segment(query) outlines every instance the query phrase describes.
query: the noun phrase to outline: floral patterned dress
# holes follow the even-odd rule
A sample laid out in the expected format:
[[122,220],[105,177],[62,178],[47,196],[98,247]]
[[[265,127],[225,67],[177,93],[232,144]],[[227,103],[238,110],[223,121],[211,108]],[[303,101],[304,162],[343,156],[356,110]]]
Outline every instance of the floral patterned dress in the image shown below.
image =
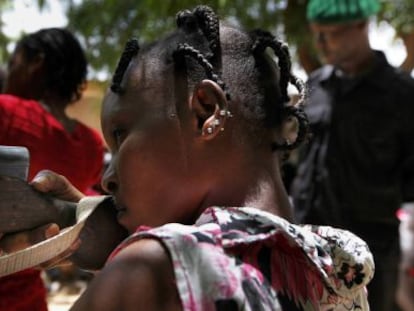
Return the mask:
[[131,243],[143,238],[155,238],[163,243],[171,256],[178,290],[184,310],[189,311],[230,311],[234,310],[257,311],[273,310],[294,311],[338,311],[369,310],[365,286],[373,278],[374,265],[372,256],[365,242],[347,231],[327,227],[304,225],[294,225],[279,217],[253,208],[212,207],[207,209],[193,226],[170,224],[155,228],[140,227],[113,252],[111,259],[122,249]]

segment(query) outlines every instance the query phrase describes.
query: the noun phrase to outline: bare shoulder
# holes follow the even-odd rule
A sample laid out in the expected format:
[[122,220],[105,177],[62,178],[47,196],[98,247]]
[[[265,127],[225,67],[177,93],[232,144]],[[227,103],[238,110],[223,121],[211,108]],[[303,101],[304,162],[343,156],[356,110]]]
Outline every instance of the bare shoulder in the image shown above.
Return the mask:
[[85,310],[92,311],[97,310],[101,311],[120,310],[137,310],[137,306],[145,306],[145,310],[182,310],[180,301],[175,283],[174,275],[170,258],[167,252],[159,241],[152,239],[143,239],[131,244],[121,251],[94,279],[80,298],[71,309],[73,311]]

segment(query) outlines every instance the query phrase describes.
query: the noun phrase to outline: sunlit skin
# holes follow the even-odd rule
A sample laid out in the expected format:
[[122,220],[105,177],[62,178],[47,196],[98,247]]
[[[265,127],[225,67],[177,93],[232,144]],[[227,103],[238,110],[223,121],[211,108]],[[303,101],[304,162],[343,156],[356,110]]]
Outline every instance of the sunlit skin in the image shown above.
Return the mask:
[[[271,143],[283,141],[284,126],[278,124],[268,128],[245,117],[241,112],[242,96],[234,92],[230,101],[226,99],[226,95],[222,87],[212,80],[197,80],[194,86],[187,86],[187,77],[174,72],[174,65],[163,64],[156,52],[154,57],[150,52],[133,57],[123,77],[121,86],[124,91],[119,94],[108,90],[102,108],[101,123],[104,136],[113,156],[110,165],[103,178],[103,187],[114,197],[118,210],[117,221],[131,233],[139,226],[155,226],[177,222],[192,225],[208,206],[249,206],[288,218],[291,212],[288,197],[281,178],[279,152],[272,150]],[[94,310],[183,310],[178,294],[172,263],[162,244],[156,240],[142,239],[127,246],[106,264],[104,269],[98,273],[85,292],[73,306],[71,311]],[[225,65],[222,72],[223,80],[230,84],[234,78],[230,65]],[[231,45],[222,44],[222,64],[231,64],[232,54],[225,54]],[[223,42],[233,42],[228,39],[235,34],[223,28],[220,35]],[[260,127],[260,138],[252,135],[252,128]],[[220,121],[211,132],[206,131],[216,120]],[[219,112],[227,108],[233,117]],[[50,183],[59,176],[50,177]],[[243,80],[243,83],[258,83]]]
[[365,21],[358,21],[339,24],[327,24],[311,23],[310,27],[314,37],[315,44],[323,62],[333,65],[340,69],[347,74],[356,74],[364,70],[369,65],[372,58],[372,51],[370,47],[368,35],[368,23]]
[[[278,214],[280,206],[289,204],[281,181],[278,156],[268,147],[279,131],[269,130],[263,139],[267,142],[261,146],[240,138],[246,125],[240,119],[236,104],[232,105],[226,101],[224,91],[212,80],[203,80],[188,94],[172,86],[177,84],[169,70],[160,73],[155,60],[147,61],[139,58],[132,61],[124,77],[123,86],[126,92],[121,95],[109,92],[105,98],[102,113],[102,127],[104,135],[113,155],[111,166],[104,175],[103,187],[114,196],[118,207],[118,222],[132,232],[140,225],[153,226],[172,222],[193,223],[206,207],[215,205],[228,206],[251,206]],[[145,304],[145,310],[182,310],[169,257],[160,243],[150,240],[141,240],[123,249],[97,276],[71,310],[136,310],[136,306]],[[210,136],[203,133],[215,118],[219,118],[221,123]],[[227,105],[233,114],[233,118],[220,117],[219,112],[223,105]],[[119,284],[115,292],[112,284]]]
[[[104,102],[102,116],[102,127],[104,135],[113,155],[113,160],[104,178],[104,186],[114,194],[119,211],[117,220],[130,231],[134,231],[138,225],[156,226],[174,220],[186,221],[190,206],[197,204],[196,200],[190,200],[192,204],[184,202],[181,198],[185,197],[187,201],[195,189],[192,185],[193,179],[197,177],[190,173],[191,159],[191,147],[185,141],[185,133],[182,129],[190,124],[180,124],[174,108],[170,103],[169,94],[157,91],[152,77],[141,78],[142,70],[148,70],[150,66],[144,64],[138,68],[131,63],[131,70],[127,73],[126,92],[122,96],[109,92]],[[137,88],[131,88],[131,84],[137,84]],[[129,75],[134,72],[133,78]]]
[[[180,113],[177,113],[171,93],[172,89],[167,88],[165,92],[158,92],[157,86],[167,81],[162,81],[153,63],[141,59],[138,63],[133,60],[126,74],[125,81],[125,93],[120,95],[109,92],[104,101],[102,116],[102,127],[105,138],[113,154],[113,160],[109,169],[105,174],[103,184],[107,191],[113,194],[119,209],[118,222],[132,232],[140,225],[155,226],[170,222],[193,223],[206,207],[219,204],[238,206],[254,201],[263,205],[269,197],[274,197],[274,191],[266,195],[258,195],[265,189],[249,189],[249,180],[258,173],[273,183],[274,176],[280,177],[279,173],[270,174],[269,169],[264,167],[270,165],[275,171],[278,164],[277,158],[268,149],[265,151],[257,150],[257,154],[266,154],[267,161],[257,161],[258,157],[247,156],[253,152],[242,150],[250,146],[232,144],[230,140],[233,120],[225,120],[225,131],[220,131],[212,140],[202,134],[202,128],[198,128],[198,113],[206,114],[201,105],[188,94],[180,97],[188,99],[186,103],[181,103]],[[202,86],[196,93],[202,101],[206,91]],[[228,172],[232,166],[237,178]],[[262,205],[261,209],[270,209]]]

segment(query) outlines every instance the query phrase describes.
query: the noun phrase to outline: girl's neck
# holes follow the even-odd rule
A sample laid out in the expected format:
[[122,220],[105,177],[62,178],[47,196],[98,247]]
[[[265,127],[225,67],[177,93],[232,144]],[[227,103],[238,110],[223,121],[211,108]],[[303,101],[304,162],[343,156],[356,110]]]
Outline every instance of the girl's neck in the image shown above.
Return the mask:
[[[245,206],[252,207],[269,212],[292,221],[293,219],[293,214],[290,202],[282,181],[278,160],[274,158],[278,156],[269,151],[268,155],[258,155],[250,161],[245,158],[246,161],[239,162],[235,158],[238,156],[229,157],[234,160],[233,163],[225,163],[224,165],[229,168],[219,179],[214,181],[214,189],[210,189],[204,203],[204,207],[218,205],[213,202],[222,202],[226,206]],[[232,170],[237,176],[227,173]],[[257,159],[263,159],[259,162]]]
[[285,188],[279,173],[277,173],[267,178],[260,179],[256,186],[256,190],[251,192],[251,193],[246,199],[246,206],[250,206],[266,211],[284,218],[290,221],[293,221],[293,211]]

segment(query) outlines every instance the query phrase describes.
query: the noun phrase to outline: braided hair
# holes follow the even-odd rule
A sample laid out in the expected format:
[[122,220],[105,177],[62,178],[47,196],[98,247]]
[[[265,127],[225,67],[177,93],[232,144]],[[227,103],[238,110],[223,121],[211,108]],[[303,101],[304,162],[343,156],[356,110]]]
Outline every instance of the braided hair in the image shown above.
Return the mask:
[[79,42],[69,30],[61,28],[45,28],[25,36],[17,43],[16,50],[23,51],[25,58],[30,61],[39,55],[43,56],[45,68],[46,89],[52,91],[67,103],[73,102],[79,100],[86,80],[87,72],[87,60]]
[[[240,110],[252,128],[251,132],[260,135],[260,129],[267,128],[277,128],[285,119],[294,116],[298,121],[299,127],[297,139],[292,143],[281,143],[273,142],[270,146],[272,150],[291,150],[295,148],[306,139],[308,131],[308,122],[303,109],[306,95],[304,83],[291,73],[291,59],[287,45],[279,40],[267,31],[259,30],[248,32],[226,25],[220,25],[217,15],[207,6],[201,5],[192,10],[186,10],[179,12],[176,16],[177,30],[161,40],[140,50],[136,41],[128,43],[114,75],[111,90],[116,93],[121,94],[122,90],[120,86],[122,78],[129,63],[135,55],[144,53],[158,45],[159,58],[163,58],[166,65],[173,63],[175,67],[175,74],[185,76],[188,83],[188,91],[197,83],[206,78],[215,81],[223,90],[229,102],[236,98],[241,104]],[[289,84],[295,86],[299,94],[299,99],[295,105],[290,104],[288,89]],[[268,52],[267,48],[273,50],[277,63]]]

